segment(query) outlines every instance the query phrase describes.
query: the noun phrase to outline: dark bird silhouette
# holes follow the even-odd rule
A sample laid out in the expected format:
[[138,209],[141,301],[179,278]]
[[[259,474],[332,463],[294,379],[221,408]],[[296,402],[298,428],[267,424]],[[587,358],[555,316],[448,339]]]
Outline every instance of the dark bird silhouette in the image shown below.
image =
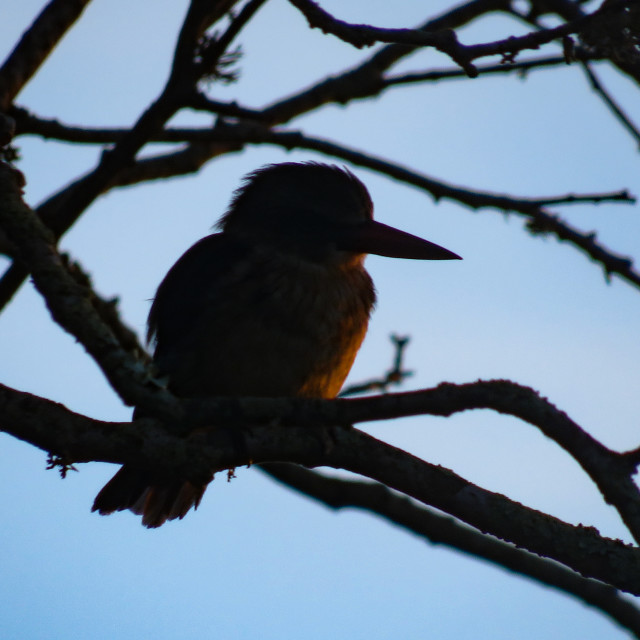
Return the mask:
[[[335,397],[342,386],[365,335],[376,297],[373,283],[363,264],[366,253],[392,257],[426,260],[460,259],[457,255],[437,245],[373,220],[373,205],[367,189],[350,171],[333,166],[309,162],[268,165],[248,175],[219,224],[220,232],[203,238],[187,251],[170,270],[159,287],[148,320],[148,340],[155,340],[154,363],[160,375],[167,376],[169,389],[179,397],[233,396],[276,397],[280,396]],[[122,467],[97,496],[92,509],[103,515],[127,508],[143,516],[143,525],[157,528],[168,519],[182,518],[192,506],[197,508],[206,487],[126,465]]]

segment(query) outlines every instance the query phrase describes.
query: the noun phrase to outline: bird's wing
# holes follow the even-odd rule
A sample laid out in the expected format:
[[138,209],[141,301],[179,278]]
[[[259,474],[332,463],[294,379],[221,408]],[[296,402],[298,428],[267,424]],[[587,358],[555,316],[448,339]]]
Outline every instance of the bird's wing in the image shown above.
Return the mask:
[[217,284],[226,279],[234,265],[250,252],[248,246],[241,242],[220,233],[208,236],[199,241],[186,251],[168,272],[159,287],[149,313],[147,340],[156,342],[155,359],[162,369],[163,352],[174,349],[186,337],[190,336],[194,327],[207,307],[211,306],[218,289]]

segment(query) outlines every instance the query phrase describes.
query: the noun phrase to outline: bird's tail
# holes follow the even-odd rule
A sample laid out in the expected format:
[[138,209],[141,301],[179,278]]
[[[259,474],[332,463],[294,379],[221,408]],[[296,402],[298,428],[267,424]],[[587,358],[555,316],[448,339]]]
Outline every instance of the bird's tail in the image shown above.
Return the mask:
[[142,524],[149,528],[159,527],[166,521],[184,517],[191,508],[197,508],[206,489],[206,484],[198,486],[184,480],[172,478],[160,478],[147,471],[124,465],[102,489],[95,499],[92,510],[104,515],[128,509],[142,517]]

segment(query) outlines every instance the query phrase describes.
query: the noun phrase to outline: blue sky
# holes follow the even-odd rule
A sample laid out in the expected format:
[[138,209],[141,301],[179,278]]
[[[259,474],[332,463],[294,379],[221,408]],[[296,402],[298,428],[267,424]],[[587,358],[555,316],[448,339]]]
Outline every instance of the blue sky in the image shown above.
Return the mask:
[[[369,516],[349,511],[337,515],[270,482],[256,471],[240,469],[232,483],[217,477],[196,514],[149,532],[129,513],[103,518],[89,512],[93,496],[115,469],[108,464],[83,465],[64,481],[45,467],[45,454],[7,436],[0,436],[0,502],[4,515],[0,536],[0,636],[7,638],[233,638],[356,638],[423,637],[490,640],[505,638],[592,639],[627,637],[600,614],[550,590],[486,564],[426,543]],[[446,246],[464,257],[461,263],[420,263],[372,257],[366,262],[379,290],[379,305],[350,379],[355,382],[384,371],[390,359],[389,333],[412,335],[407,365],[416,372],[404,388],[505,377],[535,387],[607,446],[620,450],[637,446],[640,370],[640,294],[617,279],[606,286],[601,270],[569,246],[525,235],[521,220],[491,211],[474,213],[448,202],[434,203],[427,195],[367,171],[355,169],[372,193],[378,219]],[[375,101],[328,107],[291,125],[398,162],[434,177],[478,189],[530,196],[629,189],[638,195],[638,148],[589,88],[579,67],[532,73],[525,81],[513,76],[391,90]],[[211,162],[197,176],[115,191],[99,199],[61,243],[93,275],[96,288],[105,296],[119,295],[125,321],[143,333],[149,301],[167,269],[190,244],[209,232],[243,174],[265,163],[323,157],[258,147]],[[127,126],[161,90],[186,1],[95,1],[17,101],[40,115],[73,124]],[[606,536],[628,538],[619,520],[573,461],[529,425],[484,411],[443,419],[423,417],[372,425],[367,431],[490,489],[574,523],[594,524]],[[25,286],[0,319],[0,381],[60,401],[73,409],[104,420],[126,420],[129,416],[81,347],[54,324],[32,286]],[[283,0],[272,0],[240,38],[245,51],[240,84],[211,87],[214,97],[260,107],[369,55],[316,32]],[[27,201],[33,205],[92,166],[101,150],[32,139],[20,140]],[[601,241],[621,254],[640,256],[640,222],[637,205],[568,206],[557,210],[578,229],[597,230]],[[323,1],[321,5],[344,19],[384,26],[412,26],[424,19],[425,3],[409,0],[393,3]],[[4,56],[41,7],[41,2],[24,0],[5,11],[0,24],[0,53]],[[637,91],[629,81],[602,66],[601,78],[639,123]],[[463,42],[492,40],[524,29],[501,17],[463,31]],[[427,50],[402,63],[403,71],[449,65],[441,55]],[[208,124],[211,118],[185,113],[175,123]],[[448,4],[429,2],[429,12]]]

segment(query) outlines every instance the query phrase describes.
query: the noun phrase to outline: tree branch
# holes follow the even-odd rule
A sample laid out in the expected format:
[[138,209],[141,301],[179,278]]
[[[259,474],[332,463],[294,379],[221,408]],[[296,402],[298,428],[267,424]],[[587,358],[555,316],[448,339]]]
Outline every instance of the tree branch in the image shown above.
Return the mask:
[[581,65],[593,90],[599,95],[614,116],[623,126],[633,138],[640,148],[640,131],[622,109],[605,89],[589,65],[585,62]]
[[[521,505],[503,496],[480,488],[442,467],[430,464],[352,428],[317,429],[297,426],[253,426],[242,431],[244,444],[242,453],[233,444],[228,429],[198,430],[186,438],[172,436],[152,419],[137,420],[133,427],[128,423],[107,423],[89,419],[69,411],[61,405],[0,385],[0,413],[3,431],[62,457],[68,463],[98,460],[102,461],[133,464],[201,482],[209,480],[215,472],[248,464],[285,461],[312,467],[325,466],[348,470],[380,482],[421,502],[447,512],[477,529],[511,542],[532,552],[558,561],[587,577],[595,578],[635,595],[640,595],[640,554],[637,548],[600,536],[593,527],[575,526]],[[295,407],[305,404],[297,399],[261,399],[257,404]],[[223,402],[232,407],[241,407],[248,403],[243,399],[227,399]],[[324,401],[327,406],[364,401]],[[317,424],[317,416],[311,415],[312,421]]]
[[[636,47],[625,36],[625,32],[628,28],[630,12],[638,12],[637,2],[633,0],[610,0],[602,3],[615,11],[600,21],[596,21],[580,34],[580,38],[586,47],[601,57],[606,57],[615,67],[640,84],[640,56]],[[530,0],[531,10],[527,16],[521,16],[531,24],[537,25],[537,18],[544,14],[554,14],[568,22],[578,20],[587,16],[578,2],[571,0]]]
[[[503,63],[481,66],[477,68],[479,77],[500,74],[498,75],[516,74],[524,78],[530,71],[567,65],[566,57],[562,56],[549,56],[509,63]],[[399,75],[392,75],[384,78],[384,88],[418,83],[433,82],[444,80],[465,78],[466,74],[459,69],[450,68],[448,69],[435,69],[430,71],[407,73]]]
[[[200,79],[194,57],[197,46],[208,27],[226,13],[237,0],[216,0],[212,2],[192,1],[183,23],[175,50],[171,72],[164,88],[159,97],[144,111],[135,124],[118,142],[112,149],[104,152],[97,166],[90,172],[39,207],[38,212],[58,238],[69,229],[96,198],[109,188],[118,172],[131,164],[139,151],[155,133],[161,130],[168,120],[182,107],[186,97],[195,91],[195,83]],[[14,263],[0,283],[0,303],[7,303],[29,274],[22,266]],[[214,59],[208,59],[209,65],[214,65]]]
[[272,463],[259,466],[265,473],[280,483],[313,499],[331,509],[355,508],[369,512],[423,538],[431,544],[440,544],[476,558],[483,559],[506,570],[531,579],[570,595],[599,610],[619,625],[640,638],[640,610],[622,597],[617,590],[599,581],[582,577],[566,568],[461,525],[452,518],[443,516],[391,491],[382,484],[336,478],[292,464]]
[[[240,149],[237,143],[223,147],[213,144],[193,144],[187,149],[160,159],[143,160],[131,165],[131,146],[120,162],[119,180],[113,170],[116,164],[118,148],[126,148],[126,140],[135,142],[136,136],[132,134],[136,128],[146,130],[147,140],[154,135],[154,126],[140,125],[145,119],[144,113],[132,131],[128,129],[124,140],[120,139],[111,156],[113,163],[110,169],[99,175],[105,158],[94,171],[82,177],[50,198],[38,208],[38,212],[60,238],[96,196],[114,186],[135,183],[155,178],[186,174],[197,170],[211,157]],[[274,104],[263,112],[261,120],[275,124],[284,122],[330,102],[345,103],[356,98],[374,95],[379,91],[383,71],[413,51],[415,47],[394,44],[383,48],[357,68],[345,72],[338,77],[321,82],[298,94]],[[203,4],[194,0],[184,21],[175,51],[171,74],[163,95],[169,86],[180,86],[194,75],[190,70],[196,45],[202,38],[207,25],[226,8],[224,4]],[[510,0],[471,0],[422,25],[423,30],[435,30],[451,28],[462,25],[487,12],[510,10]],[[0,280],[0,310],[6,305],[25,280],[28,274],[20,264],[13,263]],[[185,89],[177,92],[185,101],[182,106],[200,108],[202,97],[192,89],[187,90],[185,85]],[[146,123],[151,122],[154,118],[146,117]],[[86,203],[82,206],[83,197]]]
[[33,75],[55,47],[63,36],[79,17],[88,4],[90,0],[52,0],[42,11],[23,35],[19,42],[0,68],[0,112],[6,111],[20,91]]
[[[307,401],[304,407],[312,406],[314,416],[324,424],[346,424],[420,414],[445,415],[472,408],[489,408],[518,417],[538,427],[574,457],[597,485],[608,503],[614,505],[636,539],[640,539],[640,497],[632,478],[635,467],[628,459],[607,449],[587,434],[564,414],[531,390],[505,381],[497,381],[463,386],[443,385],[434,390],[349,401],[338,413],[333,403]],[[55,320],[82,343],[126,403],[150,408],[151,415],[164,415],[193,427],[211,424],[212,416],[219,416],[217,404],[210,401],[189,401],[192,419],[187,421],[170,394],[154,385],[146,370],[122,348],[110,329],[105,325],[91,303],[87,291],[70,276],[53,245],[48,231],[11,188],[10,181],[15,180],[15,171],[5,167],[0,173],[0,193],[6,197],[0,204],[0,225],[18,250],[18,255],[28,264],[36,286],[44,297]],[[259,414],[250,416],[252,420],[260,419],[260,411],[266,410],[269,416],[277,415],[285,422],[299,423],[305,416],[284,414],[280,405],[274,413],[274,401],[262,400],[255,403]],[[232,419],[227,410],[221,414],[227,423]]]
[[633,480],[636,464],[632,457],[612,451],[593,438],[563,412],[531,389],[506,380],[496,380],[457,385],[444,383],[433,389],[347,400],[328,401],[324,400],[252,399],[235,400],[223,399],[182,401],[187,411],[180,433],[185,434],[192,429],[206,425],[221,425],[241,427],[247,424],[266,424],[276,416],[279,424],[318,426],[332,424],[346,425],[420,415],[449,416],[458,412],[474,409],[491,409],[500,413],[516,417],[534,426],[564,449],[585,471],[600,490],[607,503],[615,507],[636,540],[640,540],[640,493]]
[[[155,158],[146,159],[124,171],[114,179],[111,186],[126,184],[196,171],[212,156],[228,152],[230,147],[238,151],[245,143],[260,144],[273,144],[287,149],[304,148],[347,161],[357,166],[362,166],[425,191],[435,199],[448,198],[472,209],[489,208],[520,214],[527,219],[527,229],[534,235],[554,235],[558,240],[567,242],[584,253],[592,260],[602,266],[607,280],[614,274],[636,287],[640,287],[640,274],[633,269],[633,261],[629,258],[617,255],[597,242],[596,233],[579,231],[544,208],[548,204],[571,204],[581,202],[622,202],[631,204],[637,201],[626,190],[597,194],[570,194],[540,198],[517,198],[512,196],[471,190],[439,181],[401,166],[323,139],[310,137],[295,131],[277,131],[257,123],[225,124],[211,129],[181,129],[157,134],[156,139],[161,142],[178,139],[198,141],[189,148]],[[64,135],[63,124],[46,122],[43,128],[54,127],[60,135]],[[10,271],[0,282],[0,301],[4,298],[4,279],[11,279]],[[96,132],[96,142],[105,138],[109,131],[103,129]],[[121,130],[112,130],[110,135],[114,138],[121,134]],[[65,196],[67,189],[52,200]],[[47,212],[49,202],[42,206]],[[51,226],[58,228],[53,220]]]
[[103,321],[92,302],[92,292],[69,273],[55,247],[55,240],[51,232],[23,201],[20,192],[20,173],[0,162],[0,227],[14,247],[21,264],[26,265],[33,278],[34,284],[43,297],[55,321],[78,340],[94,359],[125,404],[136,405],[140,404],[154,412],[159,412],[175,418],[179,416],[178,407],[174,398],[155,383],[142,363],[124,350],[112,331]]
[[337,19],[310,0],[289,0],[291,4],[300,10],[305,16],[311,28],[319,28],[325,33],[330,33],[342,40],[358,48],[371,46],[378,42],[402,44],[421,47],[430,46],[450,56],[465,72],[470,77],[477,77],[477,71],[468,58],[462,54],[466,48],[458,42],[456,34],[452,30],[429,31],[413,29],[396,29],[378,28],[363,24],[350,24]]
[[[385,71],[415,51],[419,47],[407,45],[393,44],[381,48],[362,63],[335,76],[324,79],[301,91],[287,98],[282,99],[266,107],[262,113],[266,124],[284,124],[294,118],[314,110],[326,104],[333,103],[344,105],[356,99],[361,99],[378,95],[383,87],[383,75]],[[510,0],[472,0],[467,3],[453,8],[419,26],[417,30],[433,32],[459,27],[486,13],[497,11],[510,12]]]
[[339,395],[342,398],[354,395],[373,392],[387,392],[390,386],[395,385],[401,385],[405,379],[413,375],[413,371],[406,370],[403,363],[405,350],[410,340],[409,336],[401,337],[394,334],[390,337],[395,349],[392,367],[380,378],[376,378],[363,382],[348,386],[341,391]]
[[[215,72],[228,46],[264,0],[248,0],[221,37],[206,32],[237,0],[192,1],[176,47],[171,73],[161,94],[131,129],[82,129],[36,118],[16,108],[19,134],[33,133],[76,142],[114,144],[91,172],[49,199],[39,210],[45,224],[21,201],[16,173],[0,164],[0,227],[9,236],[14,263],[0,283],[0,298],[16,289],[30,270],[55,320],[83,344],[124,402],[144,407],[164,423],[150,418],[133,423],[108,423],[89,419],[52,402],[0,386],[0,429],[55,454],[63,462],[101,460],[158,469],[194,480],[209,481],[213,472],[245,464],[285,461],[311,466],[324,465],[355,472],[451,514],[473,527],[509,541],[507,545],[423,509],[380,484],[334,480],[295,466],[268,466],[274,475],[337,508],[348,505],[368,509],[426,536],[445,536],[460,548],[564,589],[605,611],[640,636],[639,611],[610,588],[531,555],[537,553],[640,596],[640,550],[600,536],[595,529],[567,524],[472,484],[452,472],[420,460],[346,425],[407,415],[447,415],[464,410],[486,408],[517,417],[539,428],[577,460],[640,541],[640,495],[632,477],[640,458],[639,449],[622,454],[607,449],[534,391],[506,381],[481,382],[352,401],[317,401],[301,399],[218,399],[180,402],[159,386],[145,366],[145,351],[118,318],[114,301],[99,298],[81,267],[56,251],[55,243],[99,194],[113,187],[192,172],[217,155],[243,149],[249,143],[308,149],[363,166],[426,191],[436,199],[447,197],[473,209],[487,207],[523,215],[532,234],[549,234],[568,242],[602,265],[607,276],[614,273],[639,288],[640,278],[630,260],[614,254],[596,242],[595,235],[578,231],[544,208],[578,202],[634,201],[627,192],[520,198],[459,188],[334,143],[293,132],[271,130],[265,125],[285,122],[329,102],[341,103],[378,94],[390,86],[455,76],[503,72],[498,65],[475,68],[473,59],[498,54],[511,61],[519,50],[536,47],[568,33],[580,33],[592,56],[617,58],[619,51],[604,52],[602,34],[621,27],[614,13],[626,3],[615,0],[589,16],[582,16],[576,3],[563,0],[531,0],[531,12],[555,10],[564,16],[574,11],[568,24],[514,38],[470,46],[460,45],[451,29],[490,11],[510,12],[511,0],[476,0],[456,8],[418,29],[381,29],[338,21],[308,0],[291,0],[313,23],[360,47],[379,41],[403,43],[382,48],[361,65],[260,110],[212,100],[197,91],[197,83],[204,75]],[[0,111],[6,109],[88,2],[53,0],[0,69]],[[445,50],[464,70],[384,77],[387,69],[421,45]],[[219,114],[221,127],[198,130],[165,128],[170,118],[185,105]],[[585,70],[595,89],[638,142],[640,134],[586,65]],[[149,141],[188,143],[178,150],[151,158],[135,159]],[[406,374],[401,364],[402,344],[398,341],[395,365],[384,380],[367,384],[384,387]],[[227,429],[240,426],[246,448],[239,452]],[[523,71],[557,63],[528,61],[505,69]],[[617,60],[618,65],[638,73],[638,64]],[[0,122],[0,146],[8,135]],[[603,27],[600,18],[614,19]]]
[[[224,55],[236,37],[266,1],[267,0],[249,0],[245,5],[237,16],[231,22],[224,34],[218,38],[204,39],[203,44],[198,56],[198,78],[222,77],[223,74],[217,74],[217,69]],[[229,8],[237,2],[229,2]],[[195,90],[195,83],[192,85]]]
[[[243,139],[247,142],[275,144],[288,149],[303,148],[346,160],[354,165],[365,167],[430,193],[434,199],[449,198],[472,209],[491,208],[520,214],[527,219],[527,229],[534,235],[554,235],[558,240],[567,242],[584,253],[595,262],[602,266],[607,280],[614,274],[636,287],[640,288],[640,274],[633,269],[633,261],[629,258],[617,255],[598,243],[594,232],[582,232],[573,228],[557,216],[543,209],[539,199],[518,199],[510,196],[470,190],[430,178],[399,165],[322,139],[309,137],[297,132],[283,132],[273,131],[259,125],[244,127],[239,125],[237,129],[230,127],[227,131],[231,139]],[[614,194],[613,200],[635,203],[635,199],[624,190]],[[601,194],[608,200],[612,194]],[[571,196],[561,196],[566,201]]]
[[356,423],[363,421],[388,419],[412,415],[432,415],[449,416],[457,412],[472,409],[490,409],[516,417],[539,428],[542,433],[554,441],[566,451],[578,462],[601,491],[606,502],[615,506],[627,526],[636,539],[640,541],[640,494],[633,480],[635,465],[623,455],[609,450],[584,431],[563,412],[531,389],[508,381],[481,381],[465,385],[440,384],[436,389],[351,400],[346,416],[337,417]]
[[512,61],[517,53],[529,49],[538,49],[543,45],[571,34],[581,33],[600,21],[623,10],[627,3],[622,1],[606,2],[592,14],[579,17],[567,23],[554,28],[536,30],[525,35],[492,42],[467,46],[460,44],[454,31],[449,30],[429,31],[421,29],[385,29],[362,24],[350,24],[337,19],[322,9],[313,0],[288,0],[304,14],[312,28],[319,28],[325,33],[331,33],[347,43],[359,48],[372,45],[378,42],[393,43],[424,47],[431,46],[444,53],[463,69],[467,76],[474,78],[478,76],[478,71],[472,62],[478,58],[494,55],[502,55],[504,59]]

